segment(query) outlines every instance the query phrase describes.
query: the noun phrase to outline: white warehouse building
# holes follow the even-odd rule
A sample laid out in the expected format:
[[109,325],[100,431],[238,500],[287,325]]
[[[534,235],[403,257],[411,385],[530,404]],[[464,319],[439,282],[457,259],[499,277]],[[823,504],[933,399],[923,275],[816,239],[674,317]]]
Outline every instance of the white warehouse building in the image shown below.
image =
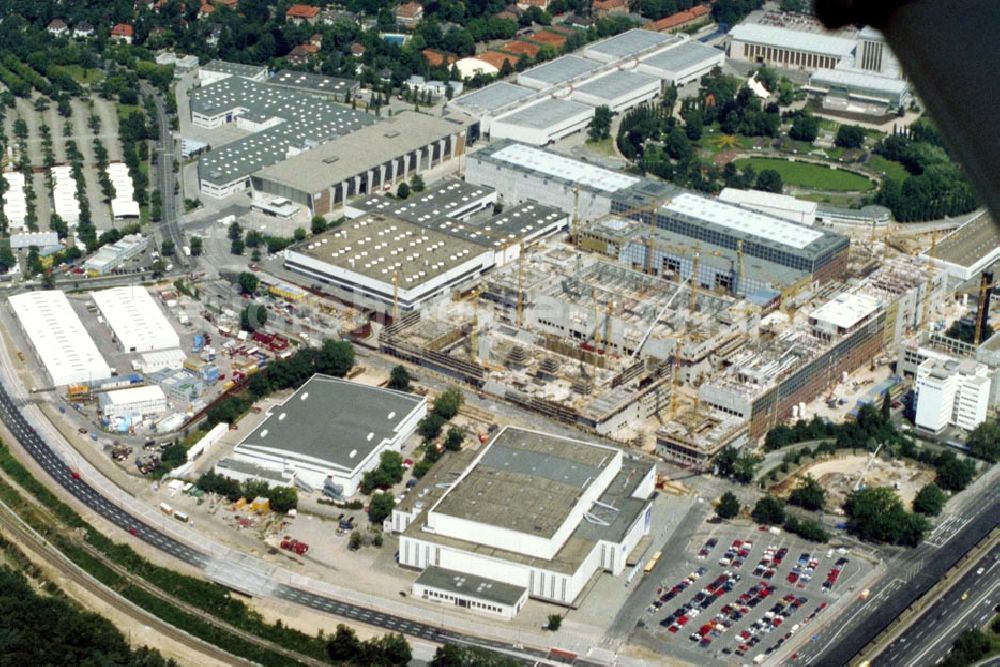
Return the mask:
[[[651,528],[652,508],[650,498],[655,486],[655,465],[626,458],[620,449],[508,426],[501,431],[429,507],[405,506],[393,510],[389,528],[400,534],[399,565],[424,570],[432,567],[430,580],[423,574],[412,588],[415,597],[455,605],[481,613],[509,618],[516,614],[526,596],[571,606],[599,570],[618,576],[624,571],[628,557]],[[508,603],[495,599],[489,608],[470,606],[468,596],[476,597],[473,589],[457,590],[449,583],[464,576],[476,577],[478,592],[496,586]]]
[[12,171],[3,173],[3,177],[7,184],[7,188],[3,195],[3,212],[8,224],[9,231],[17,231],[25,228],[25,219],[27,211],[26,197],[24,192],[25,182],[24,175],[19,172]]
[[606,106],[615,113],[627,110],[642,103],[650,100],[660,93],[661,83],[659,78],[635,71],[617,70],[573,88],[570,99],[594,106]]
[[718,197],[720,201],[736,205],[751,210],[763,213],[801,224],[806,225],[814,224],[817,214],[817,203],[797,199],[793,196],[754,190],[744,190],[726,187],[722,190]]
[[158,416],[167,411],[168,405],[167,399],[162,388],[156,385],[126,388],[109,391],[98,394],[99,413],[109,419],[124,419],[133,422],[141,421],[146,418]]
[[491,126],[491,139],[513,139],[538,146],[547,144],[586,128],[595,114],[595,108],[587,104],[558,98],[547,98],[532,105],[494,119]]
[[641,58],[637,67],[638,71],[657,77],[667,83],[679,86],[699,79],[713,69],[722,66],[726,57],[722,51],[708,46],[696,40],[685,39],[665,49]]
[[22,330],[48,374],[53,386],[94,382],[111,377],[111,369],[106,362],[75,311],[62,291],[49,291],[29,292],[12,296],[8,300]]
[[145,352],[180,347],[179,337],[151,295],[142,286],[132,287],[124,286],[90,293],[97,307],[113,331],[116,340],[121,349],[127,352]]
[[272,484],[292,484],[344,498],[355,495],[364,473],[378,467],[383,451],[399,451],[427,410],[427,399],[413,394],[355,383],[320,374],[316,374],[283,403],[272,408],[266,419],[235,447],[232,458],[220,462],[215,471],[236,478],[257,478]]

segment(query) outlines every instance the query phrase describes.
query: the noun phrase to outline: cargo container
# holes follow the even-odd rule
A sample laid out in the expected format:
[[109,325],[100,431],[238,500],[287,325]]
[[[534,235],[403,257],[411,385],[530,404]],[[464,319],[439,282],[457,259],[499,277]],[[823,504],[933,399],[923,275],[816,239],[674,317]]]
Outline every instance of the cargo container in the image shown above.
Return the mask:
[[192,353],[196,354],[202,352],[205,346],[205,338],[203,334],[194,334],[192,342]]
[[176,520],[186,523],[189,522],[189,516],[185,513],[180,511],[176,511],[173,515]]
[[202,369],[202,380],[207,384],[214,384],[219,380],[220,376],[218,367],[214,366],[207,366]]
[[173,515],[173,508],[169,505],[165,503],[160,503],[159,507],[162,512],[168,515]]

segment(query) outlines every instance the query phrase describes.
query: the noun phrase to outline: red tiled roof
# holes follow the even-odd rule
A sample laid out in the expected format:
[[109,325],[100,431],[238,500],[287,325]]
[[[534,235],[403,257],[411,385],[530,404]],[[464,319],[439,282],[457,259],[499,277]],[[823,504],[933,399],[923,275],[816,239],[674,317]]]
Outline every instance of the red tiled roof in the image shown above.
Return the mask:
[[709,13],[708,8],[702,5],[697,5],[688,10],[678,12],[672,15],[654,22],[648,26],[650,30],[659,31],[669,30],[693,21],[705,16]]
[[301,4],[293,4],[286,12],[286,17],[300,19],[313,19],[319,14],[320,8],[309,5]]
[[526,55],[533,58],[537,56],[541,49],[541,47],[536,44],[520,40],[515,40],[504,45],[500,48],[505,52],[520,55]]
[[235,8],[240,0],[213,0],[215,4],[222,5],[231,8]]
[[130,24],[120,23],[114,26],[111,32],[111,35],[117,37],[133,37],[133,28]]
[[418,2],[408,2],[397,7],[395,14],[398,17],[409,18],[413,18],[417,16],[417,14],[421,12],[423,8]]
[[212,5],[207,3],[201,4],[200,11],[201,14],[210,14],[215,11],[215,7]]
[[450,65],[457,62],[457,56],[447,53],[432,49],[425,49],[421,52],[431,67],[446,65]]
[[498,70],[502,69],[504,61],[509,61],[512,67],[516,65],[519,59],[517,56],[498,52],[496,51],[488,51],[474,57],[493,66]]

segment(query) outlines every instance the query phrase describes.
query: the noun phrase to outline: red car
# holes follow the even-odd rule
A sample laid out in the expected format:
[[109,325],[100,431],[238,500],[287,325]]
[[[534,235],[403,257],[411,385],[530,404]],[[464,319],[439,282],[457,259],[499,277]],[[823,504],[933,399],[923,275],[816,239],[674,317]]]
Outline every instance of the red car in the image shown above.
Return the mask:
[[130,526],[132,527],[129,527],[128,531],[132,536],[136,536],[138,533],[138,529],[134,526]]

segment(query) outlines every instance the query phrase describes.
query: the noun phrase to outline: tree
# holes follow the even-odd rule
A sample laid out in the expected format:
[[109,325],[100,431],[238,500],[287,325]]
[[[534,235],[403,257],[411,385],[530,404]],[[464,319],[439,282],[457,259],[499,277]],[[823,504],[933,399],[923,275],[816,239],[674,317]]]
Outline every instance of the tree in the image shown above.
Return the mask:
[[753,478],[758,460],[751,452],[744,452],[735,461],[733,473],[733,479],[742,484],[748,484]]
[[451,427],[447,433],[444,444],[445,449],[449,451],[459,451],[464,440],[465,436],[464,431],[457,427]]
[[398,185],[396,196],[400,199],[403,200],[407,199],[410,193],[410,187],[407,183],[403,182]]
[[824,542],[828,541],[830,536],[820,523],[811,519],[801,520],[791,515],[787,515],[783,525],[786,531],[796,534],[805,539],[816,542]]
[[235,240],[242,237],[243,233],[243,230],[240,224],[236,222],[230,224],[228,231],[228,236],[231,240]]
[[884,422],[888,422],[891,417],[891,400],[888,392],[886,392],[883,397],[880,412],[881,417]]
[[941,664],[945,667],[961,667],[967,665],[974,665],[991,653],[991,638],[979,628],[974,627],[963,630],[955,641],[949,654]]
[[767,192],[781,193],[783,188],[783,183],[780,175],[776,170],[766,169],[758,173],[755,185],[755,189]]
[[514,659],[478,646],[469,646],[446,643],[437,647],[430,667],[516,667],[522,663]]
[[362,537],[360,533],[356,530],[351,533],[349,541],[349,548],[355,551],[359,549],[362,543]]
[[696,141],[700,140],[703,132],[704,121],[703,114],[698,110],[691,110],[683,114],[685,122],[685,132],[688,138],[692,141]]
[[163,256],[170,256],[174,255],[176,250],[175,245],[172,239],[166,238],[162,240],[160,251]]
[[268,314],[266,309],[262,307],[254,305],[250,305],[243,308],[240,313],[240,325],[242,330],[249,331],[254,331],[258,329],[263,328],[267,321]]
[[809,510],[819,510],[824,507],[825,499],[825,489],[821,486],[817,480],[810,475],[807,475],[799,486],[792,491],[789,497],[789,503],[803,508]]
[[1000,422],[994,419],[987,419],[972,430],[966,440],[966,444],[973,455],[991,462],[996,462],[1000,457]]
[[192,256],[200,256],[203,251],[203,239],[198,236],[191,236],[189,243],[190,250]]
[[463,400],[463,395],[460,389],[451,387],[438,396],[434,401],[433,406],[433,412],[446,420],[450,419],[457,415]]
[[727,492],[723,493],[716,509],[717,516],[722,519],[730,519],[734,518],[739,514],[740,504],[735,495],[731,492]]
[[438,414],[433,413],[426,416],[419,421],[417,425],[417,431],[425,440],[434,440],[441,432],[446,420]]
[[396,365],[390,372],[390,376],[388,384],[388,388],[403,391],[409,391],[412,378],[407,369],[401,365]]
[[835,143],[837,146],[850,149],[853,148],[859,148],[863,145],[865,137],[865,132],[862,127],[854,125],[840,125],[836,135]]
[[819,119],[807,113],[803,112],[796,116],[789,132],[789,137],[797,141],[812,142],[818,137],[819,126]]
[[416,193],[422,192],[425,188],[425,184],[421,175],[418,173],[413,175],[411,179],[411,190]]
[[948,500],[946,495],[935,483],[931,482],[920,489],[915,496],[912,505],[914,511],[923,514],[930,516],[937,516],[941,512]]
[[[338,624],[334,636],[327,642],[326,651],[329,658],[336,663],[344,663],[353,661],[358,655],[360,648],[360,643],[354,630],[342,624]],[[350,538],[353,546],[355,536],[357,536],[358,547],[360,544],[360,534],[355,531]]]
[[757,523],[776,525],[780,525],[784,522],[785,516],[784,504],[779,499],[772,496],[766,496],[758,500],[751,512],[751,516]]
[[901,501],[893,489],[884,487],[872,487],[853,492],[847,499],[844,505],[844,510],[849,518],[848,529],[865,541],[886,542],[906,546],[916,546],[929,528],[929,523],[922,517],[905,511]]
[[683,129],[678,126],[676,126],[671,129],[666,142],[666,149],[669,156],[678,161],[684,163],[688,163],[691,159],[694,152],[687,135]]
[[328,224],[324,217],[319,215],[317,215],[312,218],[310,226],[312,234],[316,235],[324,232],[327,228]]
[[352,344],[347,341],[337,341],[327,339],[323,343],[316,361],[316,368],[318,372],[333,375],[337,377],[343,377],[352,369],[355,363],[355,353]]
[[778,83],[778,76],[775,71],[766,67],[761,67],[755,74],[756,80],[760,83],[772,94],[777,91]]
[[554,632],[558,630],[561,626],[563,618],[560,614],[548,614],[548,622],[546,628],[547,629]]
[[731,446],[727,446],[721,450],[716,456],[714,461],[716,472],[720,477],[731,477],[735,470],[735,463],[739,455],[738,450]]
[[232,240],[231,245],[231,254],[238,255],[242,255],[245,250],[245,243],[242,238],[237,238]]
[[974,461],[967,458],[961,459],[952,451],[948,450],[941,453],[935,461],[936,471],[936,477],[935,481],[939,487],[945,490],[957,492],[965,489],[975,476],[976,465]]
[[250,272],[241,272],[237,278],[237,283],[242,294],[252,295],[256,293],[259,286],[260,282],[257,276]]
[[307,231],[304,228],[300,227],[294,230],[293,234],[293,238],[295,242],[300,242],[306,239],[308,235]]
[[595,142],[610,138],[610,130],[612,119],[612,113],[609,107],[605,105],[601,105],[596,108],[595,113],[591,121],[588,131],[588,139]]
[[297,493],[297,489],[293,487],[279,486],[270,488],[267,493],[271,510],[281,513],[285,513],[297,507],[298,498]]
[[391,515],[394,504],[394,496],[390,493],[380,493],[373,496],[370,502],[368,515],[371,522],[375,524],[380,524]]

